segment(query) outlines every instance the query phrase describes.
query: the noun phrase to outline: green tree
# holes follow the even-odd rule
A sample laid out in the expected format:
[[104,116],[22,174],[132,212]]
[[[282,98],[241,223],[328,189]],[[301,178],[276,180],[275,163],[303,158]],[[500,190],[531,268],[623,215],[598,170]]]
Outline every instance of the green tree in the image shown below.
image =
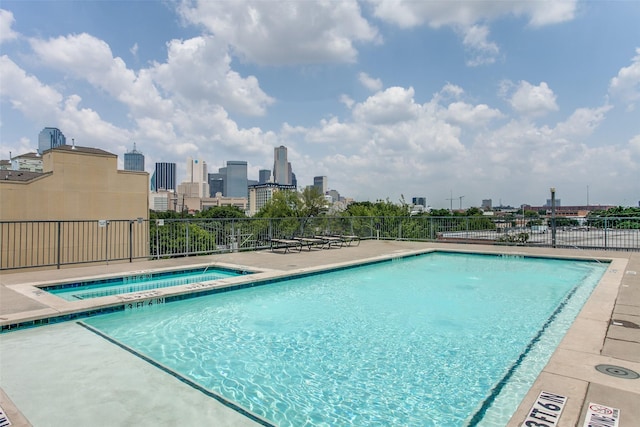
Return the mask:
[[301,211],[297,216],[306,217],[318,216],[326,210],[326,201],[323,195],[317,187],[313,186],[308,186],[299,194],[300,198],[300,202],[299,207]]
[[450,211],[447,209],[434,209],[430,211],[429,215],[435,217],[447,217],[452,216]]
[[282,191],[275,192],[270,200],[256,213],[255,217],[262,218],[277,218],[298,217],[301,210],[301,202],[297,192],[284,190]]
[[466,216],[479,216],[483,215],[483,211],[480,209],[476,207],[470,207],[465,213]]
[[215,207],[210,207],[197,214],[196,217],[203,218],[245,218],[246,216],[242,210],[235,206],[213,206]]

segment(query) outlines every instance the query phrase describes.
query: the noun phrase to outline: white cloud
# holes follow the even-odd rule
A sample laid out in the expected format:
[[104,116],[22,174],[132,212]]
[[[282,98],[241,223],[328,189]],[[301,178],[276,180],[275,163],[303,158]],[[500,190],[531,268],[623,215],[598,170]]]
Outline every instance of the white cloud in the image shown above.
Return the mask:
[[226,50],[226,45],[213,37],[197,37],[185,41],[173,40],[168,44],[168,58],[166,63],[156,65],[152,71],[155,80],[160,83],[164,90],[177,95],[186,103],[217,103],[232,111],[248,115],[264,115],[267,107],[275,101],[260,88],[257,78],[250,76],[244,78],[231,69],[231,59]]
[[494,43],[488,41],[489,29],[486,25],[475,25],[465,30],[463,44],[468,52],[472,57],[466,61],[468,66],[476,66],[494,63],[499,52],[498,46]]
[[374,7],[374,15],[385,22],[389,22],[403,28],[410,28],[422,25],[427,25],[433,28],[448,26],[452,27],[462,35],[464,45],[469,56],[467,66],[476,66],[494,63],[499,54],[500,50],[497,44],[488,40],[489,29],[486,23],[507,16],[525,16],[529,18],[529,24],[533,27],[539,27],[573,20],[577,5],[577,0],[542,1],[527,1],[523,2],[511,1],[469,1],[465,2],[453,1],[374,0],[370,0]]
[[578,0],[540,1],[528,2],[506,1],[494,1],[490,2],[482,1],[459,2],[396,0],[370,0],[374,5],[374,13],[378,18],[405,28],[414,27],[425,23],[434,28],[438,28],[443,26],[470,27],[478,22],[494,20],[506,15],[525,16],[529,17],[529,24],[536,27],[568,21],[574,18]]
[[578,0],[553,0],[549,1],[515,2],[520,7],[522,13],[530,16],[529,22],[531,26],[538,27],[565,22],[574,19],[577,7]]
[[629,67],[624,67],[620,69],[617,76],[611,79],[609,90],[610,95],[615,99],[619,99],[626,104],[630,110],[634,109],[635,102],[640,99],[640,48],[636,48],[636,55],[632,59],[632,63]]
[[632,152],[633,152],[638,156],[640,161],[640,134],[639,134],[635,136],[629,141],[629,145],[630,147]]
[[383,85],[381,79],[375,79],[371,77],[366,73],[360,72],[358,76],[360,83],[369,90],[373,92],[376,92],[382,89]]
[[556,103],[556,96],[553,91],[549,88],[546,82],[541,82],[537,87],[526,81],[520,81],[517,86],[511,85],[511,89],[516,89],[508,100],[513,109],[524,116],[540,116],[552,111],[556,111],[559,109]]
[[452,84],[450,83],[446,83],[440,91],[438,95],[438,100],[441,96],[444,97],[452,97],[457,99],[458,98],[464,94],[464,89],[457,85]]
[[101,119],[98,113],[88,108],[78,108],[82,98],[76,95],[71,95],[65,101],[63,110],[60,112],[59,123],[60,128],[63,129],[70,143],[71,138],[75,138],[75,144],[80,146],[95,147],[109,147],[108,149],[113,150],[118,145],[127,144],[131,139],[131,135],[129,131],[118,127]]
[[312,128],[308,130],[303,129],[305,140],[314,143],[334,143],[336,148],[342,146],[356,144],[360,141],[365,140],[368,136],[365,126],[360,126],[348,123],[342,123],[335,116],[327,120],[325,119],[321,120],[319,128]]
[[138,55],[139,45],[138,47],[137,41],[130,49],[130,53],[135,57],[139,56]]
[[183,0],[179,6],[179,12],[188,22],[204,26],[216,37],[233,46],[233,52],[250,62],[273,65],[294,64],[307,64],[333,62],[355,62],[357,54],[354,43],[379,42],[378,31],[362,17],[359,5],[356,1],[318,1],[300,2],[292,1],[282,2],[260,1],[199,1]]
[[0,86],[0,97],[9,99],[13,108],[20,111],[26,116],[36,121],[49,120],[53,119],[52,112],[57,111],[60,107],[63,97],[59,92],[41,83],[36,77],[29,75],[7,56],[0,56],[0,75],[2,75],[2,83]]
[[577,108],[567,120],[556,125],[555,132],[558,136],[567,137],[565,136],[578,137],[582,137],[590,135],[594,132],[605,119],[605,114],[612,108],[609,104],[598,108]]
[[12,40],[16,39],[18,37],[18,33],[13,30],[12,27],[15,21],[15,19],[12,12],[0,8],[0,44]]
[[353,109],[353,115],[356,120],[373,124],[385,124],[414,119],[418,113],[419,107],[414,101],[414,88],[405,89],[400,87],[391,87],[368,98],[365,102],[356,105]]
[[42,63],[49,67],[65,72],[79,79],[83,79],[117,99],[139,114],[143,114],[155,116],[166,116],[171,109],[170,101],[162,99],[148,73],[143,70],[138,74],[127,68],[125,63],[120,57],[113,57],[110,47],[107,43],[88,34],[83,33],[78,35],[63,36],[47,40],[35,39],[30,40],[32,48]]
[[339,99],[340,103],[344,104],[347,108],[351,109],[355,103],[355,102],[352,98],[345,94],[342,94]]
[[88,108],[80,108],[81,98],[74,94],[69,96],[65,99],[61,93],[39,81],[36,77],[29,75],[6,56],[1,56],[0,61],[0,73],[3,77],[3,82],[0,93],[1,97],[9,99],[13,108],[18,110],[35,122],[58,126],[62,129],[69,140],[73,137],[79,145],[98,147],[113,151],[114,144],[125,143],[130,140],[129,131],[121,129],[102,119],[96,111]]
[[[171,97],[185,105],[197,106],[203,103],[219,104],[232,111],[247,115],[262,115],[273,100],[260,89],[257,79],[253,76],[244,78],[230,68],[231,61],[224,44],[211,37],[198,37],[183,41],[173,40],[168,43],[168,57],[166,63],[157,63],[148,69],[142,69],[137,73],[129,69],[121,58],[113,56],[111,49],[105,42],[87,34],[79,34],[46,40],[32,39],[31,44],[41,61],[50,67],[68,72],[80,79],[85,79],[93,85],[105,91],[129,107],[137,117],[142,115],[161,119],[170,116],[175,107]],[[158,85],[166,92],[166,98],[161,95]]]
[[447,109],[440,116],[445,120],[452,123],[474,127],[483,126],[495,119],[500,118],[504,115],[497,109],[494,109],[485,104],[472,105],[464,102],[455,102],[448,105]]

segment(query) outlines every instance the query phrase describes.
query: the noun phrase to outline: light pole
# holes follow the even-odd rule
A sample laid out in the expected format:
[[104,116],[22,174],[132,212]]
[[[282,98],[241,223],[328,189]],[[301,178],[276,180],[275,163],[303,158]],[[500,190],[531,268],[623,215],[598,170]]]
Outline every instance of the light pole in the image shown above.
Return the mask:
[[551,195],[551,207],[552,211],[551,215],[552,229],[552,247],[555,248],[556,246],[556,228],[555,213],[556,215],[555,208],[555,187],[551,187],[550,189]]

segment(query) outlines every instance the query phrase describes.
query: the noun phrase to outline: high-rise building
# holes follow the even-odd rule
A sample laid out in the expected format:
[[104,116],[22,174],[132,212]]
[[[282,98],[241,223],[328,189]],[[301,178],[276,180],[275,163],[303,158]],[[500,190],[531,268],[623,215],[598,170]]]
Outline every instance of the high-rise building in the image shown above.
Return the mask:
[[483,199],[482,202],[481,207],[484,209],[491,210],[492,208],[492,199]]
[[249,195],[248,199],[249,211],[249,215],[252,216],[256,214],[273,196],[277,191],[294,191],[297,189],[292,185],[284,185],[273,183],[265,183],[252,186],[249,187]]
[[261,183],[259,184],[270,182],[271,178],[271,170],[265,169],[261,169],[263,170],[259,170],[259,178],[258,183]]
[[426,204],[426,197],[413,197],[412,200],[412,204],[415,205],[419,205],[424,207],[428,206]]
[[247,177],[247,161],[227,161],[226,172],[226,176],[224,188],[225,188],[224,196],[229,197],[247,197],[248,192]]
[[318,189],[318,190],[322,195],[326,194],[326,193],[328,189],[328,184],[327,177],[325,176],[317,176],[315,177],[314,178],[314,182],[313,186]]
[[152,178],[152,189],[156,191],[163,190],[161,189],[174,191],[177,189],[176,164],[174,163],[160,162],[155,164],[155,170],[154,174]]
[[330,200],[332,203],[339,202],[341,199],[341,197],[338,191],[336,190],[329,190],[326,192],[326,196],[330,198]]
[[204,198],[209,196],[209,188],[206,162],[199,159],[195,159],[188,157],[186,166],[186,179],[178,187],[178,194],[184,197],[197,198]]
[[66,145],[66,138],[62,132],[59,129],[51,127],[46,127],[39,133],[38,140],[38,153],[43,155],[44,151],[60,146]]
[[144,154],[138,151],[137,150],[134,142],[133,150],[124,154],[124,169],[132,171],[144,171]]
[[227,174],[219,173],[209,173],[208,178],[210,197],[216,197],[216,194],[219,193],[224,196],[225,176]]
[[273,178],[273,182],[277,184],[287,185],[291,185],[291,166],[287,159],[287,148],[284,146],[274,147],[274,157]]

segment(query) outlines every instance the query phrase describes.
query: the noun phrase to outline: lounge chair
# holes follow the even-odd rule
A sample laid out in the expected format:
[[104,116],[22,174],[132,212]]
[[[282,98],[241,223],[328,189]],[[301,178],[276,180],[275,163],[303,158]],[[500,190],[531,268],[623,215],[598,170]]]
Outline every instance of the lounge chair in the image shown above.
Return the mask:
[[318,247],[323,248],[326,243],[323,239],[321,239],[314,237],[294,237],[294,241],[295,240],[299,241],[302,245],[307,247],[310,252],[312,248],[313,247]]
[[284,249],[284,253],[288,253],[290,248],[298,249],[298,252],[301,252],[302,248],[302,244],[299,240],[293,239],[270,239],[270,248],[272,252],[278,249]]
[[330,249],[332,245],[333,246],[342,247],[344,242],[341,238],[335,236],[321,235],[316,235],[318,236],[314,236],[314,238],[322,240],[326,246],[327,249]]
[[335,234],[337,235],[332,235],[333,237],[340,238],[343,242],[345,244],[348,246],[352,246],[352,243],[356,242],[354,246],[358,246],[360,244],[360,240],[359,236],[355,235],[347,235]]

